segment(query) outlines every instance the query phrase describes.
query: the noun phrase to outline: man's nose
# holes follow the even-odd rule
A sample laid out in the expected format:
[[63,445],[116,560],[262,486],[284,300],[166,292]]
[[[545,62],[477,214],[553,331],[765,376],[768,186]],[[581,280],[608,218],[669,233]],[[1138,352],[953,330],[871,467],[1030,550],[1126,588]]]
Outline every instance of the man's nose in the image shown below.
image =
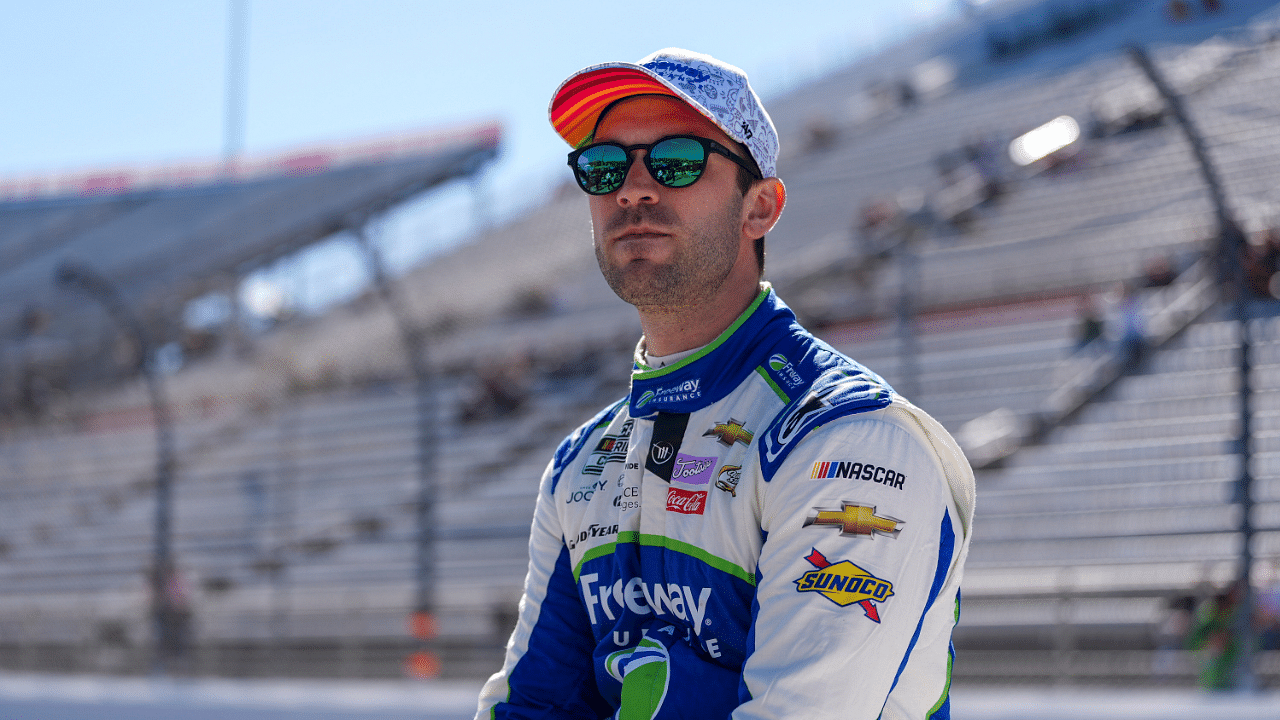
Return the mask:
[[617,192],[617,202],[624,206],[632,206],[640,204],[652,204],[658,202],[661,186],[656,182],[643,162],[644,157],[638,153],[629,169],[622,185]]

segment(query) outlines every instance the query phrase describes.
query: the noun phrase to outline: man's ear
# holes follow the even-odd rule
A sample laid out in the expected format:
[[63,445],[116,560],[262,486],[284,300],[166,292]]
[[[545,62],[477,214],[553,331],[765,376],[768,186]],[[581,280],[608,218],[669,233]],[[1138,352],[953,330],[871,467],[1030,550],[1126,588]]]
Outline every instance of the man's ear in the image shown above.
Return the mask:
[[743,231],[745,236],[752,238],[762,237],[772,230],[782,212],[786,202],[786,190],[781,180],[775,177],[757,181],[750,187],[744,200],[744,210]]

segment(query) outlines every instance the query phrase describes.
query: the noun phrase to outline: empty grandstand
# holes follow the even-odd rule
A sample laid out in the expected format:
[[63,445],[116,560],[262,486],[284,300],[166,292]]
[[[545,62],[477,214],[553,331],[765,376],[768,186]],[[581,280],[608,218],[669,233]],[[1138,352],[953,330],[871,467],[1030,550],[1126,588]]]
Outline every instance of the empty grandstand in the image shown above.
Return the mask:
[[[1231,317],[1230,289],[1211,268],[1220,255],[1215,208],[1185,137],[1124,46],[1140,40],[1179,94],[1204,136],[1232,211],[1250,239],[1253,555],[1258,596],[1275,597],[1280,549],[1280,406],[1280,41],[1280,13],[1261,1],[1178,5],[1084,3],[1098,12],[1062,15],[1055,4],[1004,3],[769,101],[783,141],[780,168],[791,202],[769,241],[769,278],[798,313],[827,340],[879,372],[963,439],[980,468],[978,509],[957,642],[956,678],[967,682],[1195,683],[1202,656],[1187,643],[1191,606],[1208,608],[1240,573],[1239,326]],[[399,333],[406,318],[424,341],[432,440],[434,649],[444,676],[477,677],[496,669],[519,597],[537,478],[562,435],[624,392],[638,323],[594,270],[584,198],[572,187],[520,218],[437,257],[395,280],[399,317],[372,292],[316,318],[301,318],[250,338],[248,353],[209,353],[166,378],[174,424],[173,551],[191,631],[181,670],[198,674],[394,677],[419,645],[405,622],[419,604],[420,394]],[[0,206],[0,295],[9,331],[3,345],[6,411],[0,454],[6,521],[0,531],[0,664],[11,669],[137,672],[149,664],[155,433],[143,389],[128,362],[101,369],[120,335],[95,306],[53,285],[57,263],[73,257],[110,276],[156,334],[177,340],[181,303],[260,262],[342,229],[354,230],[439,177],[468,172],[493,148],[489,141],[412,160],[186,189],[144,189],[103,196],[12,199]],[[1280,649],[1261,645],[1253,669],[1262,682],[1280,682]],[[237,241],[213,253],[214,238]]]

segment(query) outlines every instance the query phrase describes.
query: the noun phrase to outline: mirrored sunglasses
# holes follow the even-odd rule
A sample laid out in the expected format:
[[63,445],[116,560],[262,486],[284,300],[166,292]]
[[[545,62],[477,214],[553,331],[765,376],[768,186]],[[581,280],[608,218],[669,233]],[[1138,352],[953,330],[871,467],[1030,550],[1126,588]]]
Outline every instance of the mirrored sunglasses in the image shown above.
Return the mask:
[[634,161],[633,154],[636,150],[647,150],[641,161],[653,178],[663,186],[673,188],[689,187],[703,175],[710,152],[723,155],[746,169],[755,179],[760,179],[759,173],[752,168],[749,162],[714,140],[690,135],[674,135],[662,138],[651,144],[624,145],[613,142],[603,142],[590,145],[569,153],[568,162],[580,187],[589,194],[602,195],[614,192],[622,186]]

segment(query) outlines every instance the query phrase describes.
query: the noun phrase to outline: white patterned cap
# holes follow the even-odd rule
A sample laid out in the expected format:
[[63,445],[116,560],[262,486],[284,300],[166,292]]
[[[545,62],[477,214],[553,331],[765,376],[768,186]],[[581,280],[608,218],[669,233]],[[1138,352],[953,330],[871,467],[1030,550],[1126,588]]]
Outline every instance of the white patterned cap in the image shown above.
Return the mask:
[[600,114],[619,100],[636,95],[659,94],[677,97],[706,117],[731,138],[745,146],[765,177],[775,177],[778,151],[778,137],[772,121],[741,69],[706,55],[678,48],[667,48],[653,53],[636,63],[608,63],[584,68],[567,79],[555,92],[549,107],[549,117],[558,134],[575,148],[591,143]]

